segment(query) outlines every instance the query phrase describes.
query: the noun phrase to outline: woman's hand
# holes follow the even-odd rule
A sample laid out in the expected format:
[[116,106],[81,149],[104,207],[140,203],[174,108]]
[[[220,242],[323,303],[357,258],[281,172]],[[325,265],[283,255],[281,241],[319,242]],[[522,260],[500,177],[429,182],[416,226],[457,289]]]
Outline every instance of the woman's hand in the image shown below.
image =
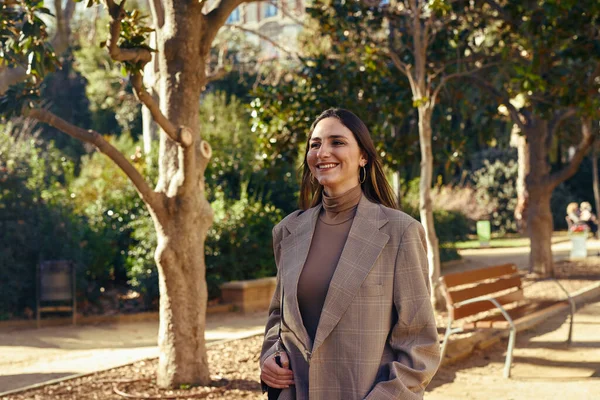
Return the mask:
[[[284,351],[279,351],[268,357],[264,363],[260,375],[262,381],[270,387],[280,389],[288,388],[289,386],[294,384],[293,373],[289,366],[289,359],[287,353]],[[278,353],[280,356],[282,367],[276,364],[275,358]]]

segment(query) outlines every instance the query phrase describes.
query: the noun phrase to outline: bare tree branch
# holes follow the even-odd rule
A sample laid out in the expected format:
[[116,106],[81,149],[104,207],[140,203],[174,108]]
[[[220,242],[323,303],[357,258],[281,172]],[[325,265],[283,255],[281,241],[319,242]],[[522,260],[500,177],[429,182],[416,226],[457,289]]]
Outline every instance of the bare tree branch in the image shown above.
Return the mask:
[[479,77],[474,75],[468,75],[468,78],[482,88],[486,89],[497,101],[505,106],[508,110],[514,123],[518,126],[521,132],[525,132],[527,128],[521,117],[524,116],[510,101],[509,97],[507,94],[500,91],[496,88],[490,84]]
[[268,0],[267,2],[275,7],[280,11],[281,11],[282,15],[289,18],[294,22],[300,26],[306,29],[308,28],[308,25],[303,21],[299,19],[300,15],[295,15],[288,11],[286,6],[282,7],[276,0]]
[[432,102],[434,105],[439,93],[448,81],[454,79],[471,75],[478,72],[482,70],[500,64],[496,62],[494,62],[482,66],[472,70],[461,72],[454,73],[444,76],[441,80],[439,84],[434,91],[431,97]]
[[152,60],[152,54],[148,49],[142,48],[123,49],[118,46],[118,40],[120,35],[122,19],[125,17],[125,0],[124,0],[118,5],[112,0],[103,0],[108,10],[111,17],[109,37],[106,44],[110,55],[113,60],[117,61],[135,63],[142,63],[141,67]]
[[411,71],[412,66],[401,61],[397,54],[395,54],[392,49],[386,49],[388,55],[397,69],[401,71],[407,78],[411,87],[411,90],[414,96],[417,90],[415,81]]
[[176,128],[162,113],[158,104],[150,94],[148,93],[143,85],[141,74],[138,72],[131,75],[131,82],[137,99],[145,105],[150,111],[155,121],[171,139],[185,147],[191,146],[193,142],[193,136],[189,130],[182,128]]
[[548,178],[548,182],[552,187],[553,189],[576,173],[578,168],[586,154],[591,147],[598,133],[593,133],[592,128],[592,118],[586,117],[581,119],[582,138],[575,153],[571,159],[568,165],[561,170],[551,174]]
[[545,145],[546,149],[549,149],[552,143],[553,138],[562,122],[567,119],[571,117],[576,115],[577,111],[575,108],[569,108],[562,111],[556,112],[549,124],[547,138],[546,136],[546,141]]
[[250,29],[237,25],[227,25],[231,28],[255,35],[261,39],[268,42],[277,48],[290,55],[299,61],[304,63],[304,59],[296,52],[286,47],[265,35],[257,31]]
[[41,109],[34,109],[29,111],[27,116],[54,127],[59,130],[81,141],[92,144],[98,148],[98,150],[108,156],[128,177],[133,183],[144,202],[149,205],[154,209],[160,208],[159,194],[153,191],[136,168],[129,162],[125,156],[103,138],[98,132],[91,130],[85,130],[70,123],[64,120],[47,110]]
[[221,79],[226,76],[228,72],[227,71],[224,67],[219,67],[207,75],[206,76],[205,81],[207,84]]
[[406,64],[407,63],[402,62],[396,53],[389,49],[388,49],[387,53],[391,60],[398,70],[403,73],[403,74],[408,76],[409,74],[410,65]]
[[164,7],[161,0],[148,0],[149,5],[153,16],[153,20],[156,24],[155,29],[159,29],[163,27],[164,23]]
[[256,0],[221,0],[218,6],[209,12],[206,16],[206,38],[207,36],[206,44],[211,45],[219,30],[225,23],[230,14],[240,5],[243,3],[255,1]]

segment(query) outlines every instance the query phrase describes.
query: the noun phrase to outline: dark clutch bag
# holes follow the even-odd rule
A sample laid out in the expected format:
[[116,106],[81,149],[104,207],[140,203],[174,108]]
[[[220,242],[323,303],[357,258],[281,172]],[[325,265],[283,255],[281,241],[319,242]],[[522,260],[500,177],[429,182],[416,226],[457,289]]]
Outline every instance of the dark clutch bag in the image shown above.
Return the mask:
[[[267,390],[268,400],[277,400],[283,389],[274,388],[267,386]],[[275,358],[275,362],[276,362],[278,366],[282,367],[281,358],[278,354]]]
[[[278,345],[279,351],[288,351],[285,347],[281,338],[281,324],[283,320],[283,288],[281,292],[280,304],[281,314],[278,332]],[[283,389],[273,388],[265,384],[268,397],[268,400],[278,400],[279,397]],[[279,367],[283,367],[280,355],[275,355],[275,361]]]

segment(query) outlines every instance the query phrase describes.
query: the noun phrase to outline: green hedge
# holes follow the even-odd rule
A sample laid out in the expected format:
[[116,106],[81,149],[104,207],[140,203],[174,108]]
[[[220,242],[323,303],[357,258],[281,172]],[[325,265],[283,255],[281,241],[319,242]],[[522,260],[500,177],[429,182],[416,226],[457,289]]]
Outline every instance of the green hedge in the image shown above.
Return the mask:
[[27,308],[33,311],[35,303],[35,290],[36,266],[41,260],[60,259],[71,259],[77,261],[79,287],[85,287],[85,278],[82,266],[94,256],[85,249],[85,243],[100,239],[87,229],[86,221],[74,214],[66,184],[73,173],[73,163],[51,144],[42,149],[39,142],[32,136],[25,132],[12,136],[13,127],[9,125],[0,128],[0,280],[2,287],[0,294],[0,319],[27,314]]
[[[440,245],[440,258],[442,262],[461,258],[454,246],[455,242],[467,240],[469,231],[470,231],[469,220],[465,215],[457,211],[439,210],[433,210],[436,234]],[[402,207],[403,211],[420,221],[420,216],[418,208],[409,204]]]

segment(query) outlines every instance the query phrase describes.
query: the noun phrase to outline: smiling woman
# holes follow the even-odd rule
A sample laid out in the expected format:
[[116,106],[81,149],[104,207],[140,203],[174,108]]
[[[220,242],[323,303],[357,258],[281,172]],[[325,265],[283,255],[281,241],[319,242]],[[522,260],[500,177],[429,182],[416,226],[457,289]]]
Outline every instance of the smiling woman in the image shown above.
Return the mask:
[[263,389],[282,390],[278,392],[269,390],[269,399],[379,399],[384,398],[419,399],[438,366],[440,357],[434,316],[429,297],[430,288],[423,227],[418,222],[396,208],[396,203],[367,128],[357,116],[347,110],[331,109],[321,114],[312,125],[304,160],[301,190],[301,209],[289,215],[273,229],[273,245],[278,272],[276,289],[271,304],[260,361]]

